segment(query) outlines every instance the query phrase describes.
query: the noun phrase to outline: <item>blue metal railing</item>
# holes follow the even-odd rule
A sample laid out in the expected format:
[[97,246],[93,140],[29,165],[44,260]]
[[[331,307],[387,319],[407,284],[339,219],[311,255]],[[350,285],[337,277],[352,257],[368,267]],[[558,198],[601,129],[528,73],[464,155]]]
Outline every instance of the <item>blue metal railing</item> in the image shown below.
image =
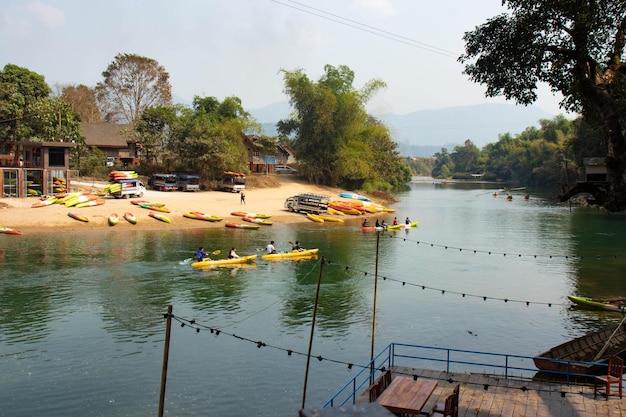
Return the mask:
[[[496,375],[506,378],[532,378],[538,371],[534,364],[533,357],[516,355],[426,346],[392,343],[386,347],[369,363],[364,366],[328,400],[321,407],[334,407],[355,404],[358,396],[371,385],[378,375],[392,366],[399,366],[426,369],[445,370],[445,372],[481,372],[485,374]],[[558,360],[551,360],[563,366],[567,371],[541,371],[548,375],[559,378],[561,382],[565,382],[569,385],[576,377],[587,377],[589,375],[570,372],[574,365],[591,365],[601,367],[607,367],[604,363]]]

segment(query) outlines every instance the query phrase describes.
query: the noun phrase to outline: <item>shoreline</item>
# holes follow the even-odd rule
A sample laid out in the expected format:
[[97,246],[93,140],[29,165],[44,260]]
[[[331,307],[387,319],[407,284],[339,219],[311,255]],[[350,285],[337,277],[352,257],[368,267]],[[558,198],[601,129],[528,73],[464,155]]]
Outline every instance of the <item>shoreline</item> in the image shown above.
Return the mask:
[[[35,203],[40,202],[39,198],[0,198],[0,226],[8,227],[25,233],[91,230],[117,229],[134,230],[192,229],[205,228],[224,228],[227,221],[249,224],[230,212],[243,211],[249,213],[260,213],[270,215],[270,219],[274,224],[284,224],[310,222],[304,214],[290,212],[284,208],[284,202],[288,197],[302,193],[324,194],[339,199],[338,194],[343,190],[334,188],[309,184],[291,176],[282,175],[278,180],[280,186],[269,188],[251,188],[245,190],[245,205],[240,202],[240,194],[220,191],[181,192],[177,191],[166,192],[147,190],[141,200],[164,204],[170,213],[161,213],[171,219],[170,224],[149,217],[151,210],[142,208],[131,203],[132,199],[117,199],[108,196],[103,198],[105,203],[98,206],[80,208],[68,207],[58,204],[35,208],[30,207]],[[185,218],[182,214],[197,211],[223,218],[219,223]],[[378,214],[340,216],[347,225],[359,225],[363,217],[374,218],[393,214],[382,212]],[[101,192],[106,182],[80,186],[85,191]],[[116,226],[108,226],[108,216],[114,212],[121,218]],[[122,218],[124,212],[131,212],[137,219],[137,224],[133,225]],[[69,217],[69,212],[86,216],[89,222],[82,222]]]

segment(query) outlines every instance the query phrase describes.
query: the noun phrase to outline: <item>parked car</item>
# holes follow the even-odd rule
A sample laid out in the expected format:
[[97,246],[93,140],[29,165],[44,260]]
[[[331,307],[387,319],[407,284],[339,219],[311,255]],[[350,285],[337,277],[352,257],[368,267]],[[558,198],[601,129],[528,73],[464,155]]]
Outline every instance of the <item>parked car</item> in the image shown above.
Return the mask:
[[287,173],[288,174],[297,174],[298,172],[297,170],[289,166],[285,165],[275,165],[274,168],[274,172],[277,174]]

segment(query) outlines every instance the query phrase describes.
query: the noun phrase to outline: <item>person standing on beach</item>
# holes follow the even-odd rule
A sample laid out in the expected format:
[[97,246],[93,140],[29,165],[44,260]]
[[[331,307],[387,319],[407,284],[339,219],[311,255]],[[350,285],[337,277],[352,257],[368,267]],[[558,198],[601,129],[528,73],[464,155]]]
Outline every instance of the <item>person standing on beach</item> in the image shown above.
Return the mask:
[[245,193],[242,191],[241,190],[240,197],[240,201],[242,205],[245,205]]

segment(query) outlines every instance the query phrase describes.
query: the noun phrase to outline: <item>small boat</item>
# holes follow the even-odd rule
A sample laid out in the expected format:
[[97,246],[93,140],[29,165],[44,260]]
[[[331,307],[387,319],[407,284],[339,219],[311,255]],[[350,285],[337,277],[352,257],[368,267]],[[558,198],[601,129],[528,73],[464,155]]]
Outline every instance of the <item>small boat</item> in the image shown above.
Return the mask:
[[237,211],[235,212],[231,212],[231,215],[241,217],[255,218],[262,219],[267,219],[271,218],[271,215],[264,214],[258,213],[250,213]]
[[328,215],[318,215],[316,216],[325,221],[341,223],[344,223],[344,220],[339,218]]
[[171,222],[170,218],[169,218],[166,216],[158,213],[154,211],[149,212],[149,216],[166,223],[170,224]]
[[296,250],[291,251],[283,253],[268,254],[262,255],[262,259],[269,260],[291,259],[298,258],[311,257],[316,256],[319,250],[318,247],[314,249],[309,249],[300,251]]
[[207,221],[213,222],[217,222],[222,220],[222,218],[213,215],[207,214],[205,214],[201,212],[191,212],[189,213],[184,213],[183,216],[192,219]]
[[123,216],[125,220],[134,225],[137,223],[137,219],[136,218],[132,213],[128,212],[125,212]]
[[381,226],[362,226],[361,229],[362,231],[367,232],[379,231],[383,231],[385,228]]
[[568,299],[572,302],[578,306],[589,309],[611,311],[618,312],[622,312],[622,313],[626,311],[626,298],[603,299],[593,299],[593,298],[568,295]]
[[68,216],[76,220],[84,222],[88,222],[88,218],[85,216],[70,212],[68,212]]
[[112,213],[108,218],[108,223],[110,226],[114,226],[119,222],[119,218],[118,214],[114,213]]
[[370,198],[367,197],[362,195],[350,192],[341,192],[340,194],[339,192],[339,196],[343,198],[349,198],[364,201],[371,201]]
[[257,230],[261,226],[249,224],[241,224],[233,222],[226,222],[225,225],[225,227],[233,228],[250,229]]
[[9,227],[0,226],[0,233],[15,235],[20,235],[24,234],[20,231]]
[[605,367],[596,363],[608,363],[609,357],[616,356],[626,359],[626,326],[623,319],[618,326],[612,325],[556,346],[544,352],[533,358],[536,367],[545,371],[582,374],[593,374],[603,371],[607,371]]
[[388,230],[392,230],[407,229],[413,228],[418,226],[418,222],[416,221],[409,223],[408,225],[403,223],[402,224],[392,225],[388,225],[387,228]]
[[347,215],[343,212],[339,210],[337,210],[331,207],[328,207],[328,213],[332,215],[337,215],[344,216]]
[[254,223],[262,225],[272,225],[272,222],[268,220],[261,218],[244,217],[241,219],[247,222]]
[[168,213],[171,211],[162,205],[150,203],[141,203],[140,202],[139,207],[148,209],[154,211]]
[[205,260],[197,262],[192,263],[191,266],[200,268],[214,266],[227,265],[244,264],[248,262],[251,262],[258,257],[256,254],[254,255],[242,256],[238,258],[229,259],[209,260]]
[[312,213],[307,213],[306,216],[309,220],[320,223],[324,223],[324,219],[317,215]]
[[76,204],[74,207],[77,208],[91,207],[101,205],[105,203],[105,200],[101,199],[94,199],[96,200],[92,200]]

